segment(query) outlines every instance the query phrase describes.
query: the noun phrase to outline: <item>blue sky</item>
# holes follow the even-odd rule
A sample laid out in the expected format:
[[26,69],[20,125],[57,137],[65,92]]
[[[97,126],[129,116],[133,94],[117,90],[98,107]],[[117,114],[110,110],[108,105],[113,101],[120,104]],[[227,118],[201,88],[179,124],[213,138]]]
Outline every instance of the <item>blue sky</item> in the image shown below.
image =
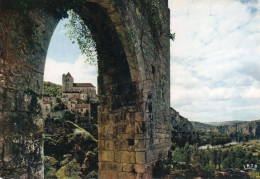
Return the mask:
[[[259,1],[251,0],[169,0],[169,7],[171,11],[171,30],[176,33],[176,37],[175,41],[171,43],[171,105],[184,116],[193,121],[209,122],[233,120],[253,120],[260,119],[260,14],[259,10],[260,6]],[[61,21],[54,33],[48,52],[45,70],[45,80],[61,84],[61,77],[62,73],[71,72],[76,82],[91,82],[96,86],[97,72],[96,66],[91,66],[85,63],[76,44],[72,44],[64,34],[65,32],[63,28],[64,21]]]

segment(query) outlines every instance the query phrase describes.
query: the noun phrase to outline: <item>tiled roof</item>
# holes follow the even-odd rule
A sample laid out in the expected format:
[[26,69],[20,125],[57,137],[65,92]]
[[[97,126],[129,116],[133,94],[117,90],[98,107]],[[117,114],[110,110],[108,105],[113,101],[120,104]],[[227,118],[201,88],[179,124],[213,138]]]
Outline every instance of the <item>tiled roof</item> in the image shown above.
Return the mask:
[[71,77],[72,77],[70,73],[68,72],[66,75],[66,76]]
[[95,87],[90,83],[73,83],[73,87]]
[[90,104],[75,104],[75,109],[88,108],[90,108]]

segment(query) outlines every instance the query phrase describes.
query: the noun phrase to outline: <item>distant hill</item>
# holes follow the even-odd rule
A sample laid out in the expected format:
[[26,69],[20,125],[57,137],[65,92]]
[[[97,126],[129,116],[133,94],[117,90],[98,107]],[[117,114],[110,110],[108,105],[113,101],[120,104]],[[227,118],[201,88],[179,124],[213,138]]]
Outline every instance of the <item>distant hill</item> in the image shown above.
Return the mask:
[[62,86],[51,82],[45,82],[44,80],[44,95],[50,97],[61,97],[62,95]]
[[209,122],[205,123],[208,124],[212,126],[222,126],[235,124],[245,122],[247,121],[243,121],[235,120],[234,121],[230,121],[218,122]]
[[196,131],[197,130],[202,130],[203,131],[208,130],[212,130],[214,127],[212,125],[208,124],[195,121],[191,121],[191,122],[193,125]]

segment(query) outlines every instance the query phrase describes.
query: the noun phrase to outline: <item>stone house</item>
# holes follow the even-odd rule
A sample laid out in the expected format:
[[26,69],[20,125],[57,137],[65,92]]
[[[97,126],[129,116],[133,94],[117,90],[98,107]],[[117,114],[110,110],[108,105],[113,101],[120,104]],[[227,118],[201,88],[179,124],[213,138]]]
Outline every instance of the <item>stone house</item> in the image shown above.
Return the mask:
[[[71,112],[77,113],[78,115],[83,116],[90,117],[91,112],[91,108],[90,104],[91,102],[95,102],[97,101],[96,88],[90,83],[74,83],[74,79],[69,72],[65,75],[64,73],[62,76],[62,96],[61,101],[68,109]],[[56,103],[56,98],[43,96],[42,102],[42,113],[44,116],[49,114],[50,115],[55,112],[52,109],[53,107]]]
[[66,98],[66,100],[63,99],[63,104],[66,105],[69,111],[80,114],[82,116],[90,116],[91,108],[90,103],[85,103],[82,99],[72,98]]
[[74,83],[74,79],[69,72],[65,75],[64,73],[62,76],[62,103],[66,105],[69,111],[77,113],[81,115],[82,116],[89,116],[91,112],[90,102],[95,102],[97,101],[96,88],[90,83]]
[[85,100],[91,102],[95,102],[97,101],[96,88],[90,83],[74,83],[74,79],[69,72],[65,75],[64,73],[62,76],[62,98],[66,98],[62,100],[64,100],[76,98],[77,99]]
[[51,110],[53,106],[54,105],[56,100],[55,97],[51,97],[43,96],[41,101],[42,115],[45,116],[51,113]]

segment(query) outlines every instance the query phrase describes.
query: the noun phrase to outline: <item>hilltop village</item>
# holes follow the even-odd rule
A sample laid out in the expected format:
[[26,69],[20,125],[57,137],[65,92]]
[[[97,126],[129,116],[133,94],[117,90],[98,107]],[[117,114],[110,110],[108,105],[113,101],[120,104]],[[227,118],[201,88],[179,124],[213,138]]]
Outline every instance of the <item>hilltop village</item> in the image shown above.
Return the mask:
[[97,103],[96,87],[92,85],[94,84],[88,83],[74,83],[74,79],[70,73],[69,72],[65,75],[64,73],[62,76],[62,91],[61,98],[57,98],[52,96],[43,95],[42,104],[42,112],[43,116],[49,115],[53,117],[62,117],[63,113],[62,109],[63,110],[66,109],[82,117],[91,115],[91,103]]

